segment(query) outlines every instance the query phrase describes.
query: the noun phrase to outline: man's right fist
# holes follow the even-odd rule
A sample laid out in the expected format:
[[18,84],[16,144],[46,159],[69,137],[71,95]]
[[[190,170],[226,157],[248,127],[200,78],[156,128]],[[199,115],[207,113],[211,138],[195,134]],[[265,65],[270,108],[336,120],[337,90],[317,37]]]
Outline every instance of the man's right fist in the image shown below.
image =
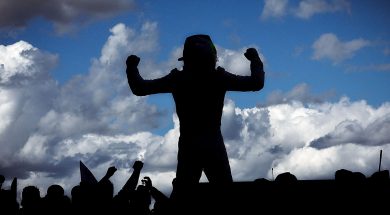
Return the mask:
[[130,57],[129,55],[126,61],[126,65],[129,67],[137,67],[140,61],[140,58],[138,56],[134,55],[130,55]]
[[118,169],[114,166],[112,166],[108,168],[106,175],[110,177],[114,175],[114,174],[117,170]]
[[138,160],[136,161],[135,161],[133,165],[133,169],[137,170],[141,170],[143,167],[143,162]]
[[259,61],[261,62],[260,58],[256,49],[254,48],[248,48],[244,54],[245,57],[250,61]]

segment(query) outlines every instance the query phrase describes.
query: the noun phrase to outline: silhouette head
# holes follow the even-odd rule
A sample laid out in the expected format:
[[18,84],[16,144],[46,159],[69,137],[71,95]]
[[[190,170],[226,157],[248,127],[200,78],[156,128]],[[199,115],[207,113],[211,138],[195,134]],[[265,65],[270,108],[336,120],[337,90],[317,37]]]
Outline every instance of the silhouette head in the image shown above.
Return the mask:
[[71,190],[71,193],[72,201],[75,202],[79,203],[81,201],[82,195],[82,191],[80,185],[78,185],[74,186]]
[[63,197],[64,195],[64,190],[61,185],[56,184],[52,184],[54,185],[50,185],[47,190],[47,197],[53,199],[58,199]]
[[215,47],[209,35],[201,34],[198,34],[187,37],[184,44],[183,56],[178,59],[180,61],[184,61],[184,64],[191,67],[210,67],[215,68],[216,63],[217,59],[217,52]]
[[37,204],[41,197],[40,196],[40,192],[38,188],[34,186],[26,186],[22,191],[22,196],[21,205],[24,207],[28,207],[32,205]]

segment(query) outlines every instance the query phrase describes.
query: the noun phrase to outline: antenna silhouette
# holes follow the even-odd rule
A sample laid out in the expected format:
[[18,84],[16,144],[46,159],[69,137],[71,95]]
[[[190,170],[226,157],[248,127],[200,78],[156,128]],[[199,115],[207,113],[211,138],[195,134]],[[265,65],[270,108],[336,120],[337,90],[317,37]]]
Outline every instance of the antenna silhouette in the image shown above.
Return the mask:
[[379,163],[379,167],[378,172],[382,171],[381,170],[381,166],[382,154],[382,150],[380,150],[380,154]]

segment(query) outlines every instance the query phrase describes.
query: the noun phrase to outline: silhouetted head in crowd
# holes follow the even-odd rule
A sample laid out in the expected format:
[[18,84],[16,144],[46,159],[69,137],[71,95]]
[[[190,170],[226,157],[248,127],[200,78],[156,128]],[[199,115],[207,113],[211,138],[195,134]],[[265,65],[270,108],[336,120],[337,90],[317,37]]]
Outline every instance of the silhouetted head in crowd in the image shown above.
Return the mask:
[[22,197],[21,204],[23,208],[35,205],[36,204],[40,201],[41,198],[39,189],[37,187],[33,186],[27,186],[23,188],[22,193]]
[[177,60],[184,61],[184,68],[196,69],[199,70],[198,72],[206,71],[215,69],[217,60],[217,52],[215,47],[209,35],[197,34],[198,35],[193,35],[186,38],[183,51],[183,56]]
[[63,197],[64,195],[64,189],[59,185],[56,184],[49,186],[47,190],[47,195],[45,195],[49,198],[54,199],[59,199]]
[[71,195],[72,203],[75,204],[80,204],[82,200],[82,193],[80,185],[78,185],[74,186],[71,190]]

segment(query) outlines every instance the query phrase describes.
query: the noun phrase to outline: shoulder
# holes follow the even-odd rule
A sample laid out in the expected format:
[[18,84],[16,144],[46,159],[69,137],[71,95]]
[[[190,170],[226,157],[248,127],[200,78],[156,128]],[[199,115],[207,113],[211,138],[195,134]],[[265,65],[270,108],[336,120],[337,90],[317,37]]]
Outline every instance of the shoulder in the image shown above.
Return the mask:
[[236,75],[231,73],[227,71],[222,67],[217,67],[216,70],[215,75],[216,73],[218,77],[226,78],[235,77]]
[[173,77],[178,76],[179,76],[183,74],[183,70],[178,70],[177,68],[173,68],[175,69],[172,69],[168,75],[171,76],[175,76]]
[[184,72],[181,70],[177,70],[179,69],[176,68],[172,69],[168,75],[167,74],[166,78],[173,81],[179,79],[181,78],[179,77],[182,77]]
[[225,68],[218,66],[216,69],[216,74],[221,75],[227,75],[231,74],[231,73],[225,70]]

